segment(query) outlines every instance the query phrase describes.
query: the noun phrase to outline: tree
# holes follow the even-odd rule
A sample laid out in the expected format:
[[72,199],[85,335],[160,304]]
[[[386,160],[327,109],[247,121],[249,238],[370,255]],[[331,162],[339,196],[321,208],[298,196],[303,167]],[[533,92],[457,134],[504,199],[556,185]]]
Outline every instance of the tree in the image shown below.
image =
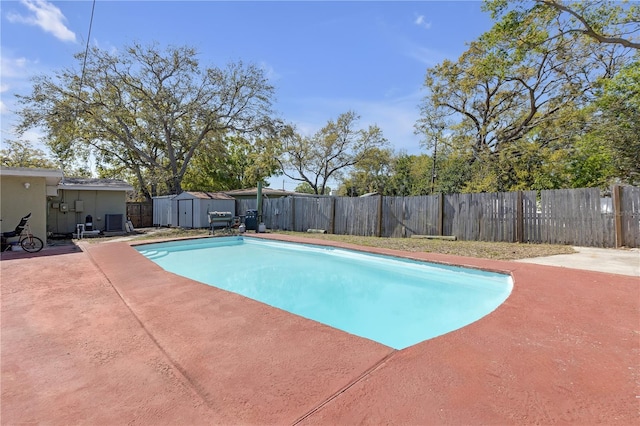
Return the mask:
[[[556,169],[550,178],[557,179],[560,173],[565,177],[559,180],[570,186],[607,186],[615,179],[626,183],[638,182],[638,168],[640,147],[638,143],[638,108],[634,104],[638,89],[638,63],[640,27],[640,5],[635,2],[589,1],[569,2],[554,0],[538,0],[534,2],[491,0],[485,2],[485,7],[498,22],[496,26],[511,33],[514,39],[519,40],[520,50],[527,49],[534,45],[549,45],[559,38],[570,36],[579,38],[589,51],[593,62],[604,72],[585,74],[583,80],[589,82],[589,96],[586,103],[574,105],[574,113],[568,113],[566,107],[562,112],[564,118],[550,127],[548,122],[543,133],[560,135],[567,143],[558,147],[565,150],[565,154],[553,153],[555,162],[562,158],[566,160],[564,173]],[[636,60],[630,62],[633,54]]]
[[615,171],[613,153],[609,146],[607,146],[607,142],[594,133],[586,135],[576,142],[574,147],[574,151],[567,162],[567,171],[570,176],[570,181],[568,186],[579,188],[592,187],[600,187],[604,189],[610,185],[613,177],[616,175]]
[[405,196],[425,195],[431,193],[431,179],[433,175],[433,157],[424,154],[418,155],[413,155],[401,154],[392,159],[391,165],[391,169],[388,186],[389,186],[388,195]]
[[[307,182],[303,182],[299,184],[298,184],[294,190],[294,191],[298,193],[311,194],[315,194],[315,192],[313,188]],[[331,190],[329,187],[325,187],[325,191],[322,195],[330,195]]]
[[250,139],[241,135],[230,135],[220,139],[208,141],[194,157],[184,178],[183,183],[184,188],[188,190],[220,191],[256,187],[259,181],[265,184],[265,179],[278,173],[280,169],[276,158],[279,152],[279,141],[275,138],[256,138]]
[[340,115],[335,121],[331,120],[324,127],[311,137],[303,137],[292,131],[283,136],[283,155],[279,161],[284,174],[294,180],[308,183],[316,194],[324,194],[329,179],[339,174],[348,172],[350,168],[375,154],[377,148],[382,148],[388,143],[377,126],[370,126],[366,129],[359,129],[355,126],[360,117],[354,112],[350,111]]
[[[425,84],[430,93],[421,107],[423,118],[434,110],[447,117],[452,124],[449,128],[455,136],[473,136],[472,147],[474,154],[479,155],[484,152],[497,152],[503,147],[526,136],[532,129],[550,120],[560,111],[582,102],[585,91],[591,89],[581,84],[586,80],[579,80],[580,76],[592,75],[598,72],[597,65],[590,61],[589,54],[574,40],[565,40],[554,46],[542,47],[536,51],[530,51],[522,58],[511,49],[512,57],[505,57],[508,46],[492,46],[482,42],[474,42],[456,63],[445,60],[442,64],[428,70]],[[583,56],[578,56],[577,51],[581,51]]]
[[40,168],[49,168],[54,169],[58,168],[54,162],[46,155],[44,151],[33,147],[31,142],[24,140],[6,140],[4,148],[0,150],[0,164],[5,167]]
[[349,189],[345,195],[359,196],[368,193],[377,192],[383,194],[387,194],[389,190],[389,178],[391,171],[391,166],[393,155],[392,151],[388,149],[372,148],[368,156],[353,166],[347,177],[343,180],[342,184]]
[[112,53],[94,47],[88,56],[76,55],[79,61],[87,59],[82,75],[69,69],[59,72],[53,77],[42,75],[34,78],[32,94],[18,97],[22,105],[20,131],[39,126],[43,127],[52,150],[63,160],[72,152],[88,151],[94,154],[103,173],[127,171],[134,176],[140,191],[148,198],[162,186],[170,193],[181,193],[183,179],[193,158],[206,146],[210,147],[228,133],[255,134],[266,131],[270,126],[272,87],[257,66],[231,62],[226,68],[201,68],[197,58],[197,51],[189,47],[168,47],[164,52],[156,45],[144,46],[133,44],[121,52]]
[[[533,9],[535,15],[522,15],[506,9],[508,2],[487,2],[502,18],[492,29],[470,44],[469,48],[456,62],[446,61],[427,70],[425,83],[428,93],[421,105],[421,119],[417,124],[417,129],[428,129],[431,116],[444,117],[452,148],[460,153],[457,158],[468,158],[472,178],[478,181],[465,187],[486,191],[521,189],[523,181],[532,186],[545,182],[558,184],[557,179],[543,179],[536,174],[547,168],[547,162],[561,158],[560,152],[569,150],[585,128],[572,124],[580,121],[584,108],[596,97],[599,81],[614,76],[629,59],[629,51],[618,44],[602,44],[571,29],[572,20],[557,21],[551,18],[557,15],[557,10],[543,4]],[[525,173],[528,167],[536,167],[533,173]]]
[[613,78],[603,82],[602,92],[595,103],[595,124],[588,137],[594,138],[601,150],[596,151],[598,156],[606,156],[611,159],[612,175],[621,181],[633,185],[640,185],[640,60],[636,60],[625,68]]
[[490,12],[492,17],[511,30],[555,27],[562,34],[579,34],[602,44],[612,44],[635,49],[640,49],[638,38],[640,31],[640,6],[636,3],[604,1],[587,1],[567,2],[560,0],[537,0],[533,2],[521,0],[485,0],[484,8]]
[[492,179],[491,175],[483,174],[481,169],[482,163],[470,161],[472,157],[469,152],[459,151],[449,151],[440,156],[438,160],[438,177],[435,183],[435,193],[442,193],[447,194],[471,192],[476,192],[472,186],[478,182],[486,183],[487,179]]

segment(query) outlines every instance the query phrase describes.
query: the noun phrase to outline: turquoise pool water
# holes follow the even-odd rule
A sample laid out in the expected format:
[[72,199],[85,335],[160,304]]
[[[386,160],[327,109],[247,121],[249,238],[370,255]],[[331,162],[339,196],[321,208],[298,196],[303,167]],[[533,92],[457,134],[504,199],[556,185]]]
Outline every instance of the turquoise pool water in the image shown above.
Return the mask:
[[396,349],[401,349],[465,326],[487,315],[507,299],[512,289],[512,279],[508,275],[388,257],[329,247],[277,242],[251,238],[224,237],[162,243],[139,246],[137,250],[166,270],[212,286],[237,293],[287,311],[378,342]]

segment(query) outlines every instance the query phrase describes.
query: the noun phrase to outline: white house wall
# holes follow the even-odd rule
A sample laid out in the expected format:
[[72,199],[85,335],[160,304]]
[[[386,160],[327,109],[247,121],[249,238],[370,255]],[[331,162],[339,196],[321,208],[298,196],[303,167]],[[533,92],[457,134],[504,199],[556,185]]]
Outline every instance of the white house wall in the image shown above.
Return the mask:
[[[105,230],[105,215],[110,214],[121,214],[123,218],[123,222],[127,220],[126,205],[126,191],[73,190],[63,189],[59,189],[59,196],[50,199],[48,203],[49,221],[49,229],[53,232],[62,234],[75,232],[78,224],[84,224],[88,215],[92,215],[93,230]],[[66,204],[66,212],[61,206]],[[76,201],[82,202],[77,204]]]
[[29,225],[34,235],[46,241],[47,234],[46,199],[46,181],[44,177],[35,177],[3,176],[0,180],[0,193],[2,197],[0,205],[0,228],[2,232],[6,232],[13,231],[20,221],[22,217],[30,213]]

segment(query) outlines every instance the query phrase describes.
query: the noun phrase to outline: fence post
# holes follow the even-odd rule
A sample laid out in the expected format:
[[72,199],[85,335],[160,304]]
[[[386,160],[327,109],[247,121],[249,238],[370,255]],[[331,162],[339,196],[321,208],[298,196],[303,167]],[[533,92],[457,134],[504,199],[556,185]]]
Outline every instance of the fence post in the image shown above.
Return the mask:
[[291,199],[291,231],[295,231],[295,197],[292,196]]
[[402,234],[402,238],[406,238],[407,237],[406,232],[406,213],[405,215],[406,208],[406,204],[405,197],[403,194],[402,199],[402,211],[401,215],[402,229],[401,227]]
[[624,245],[622,230],[621,197],[621,185],[614,185],[612,188],[612,205],[614,221],[615,243],[615,247],[618,248]]
[[383,195],[381,194],[380,193],[379,198],[377,214],[377,227],[376,234],[377,237],[381,237],[382,233],[382,222],[383,202]]
[[523,207],[523,195],[522,191],[517,191],[517,195],[516,218],[516,242],[521,244],[524,240],[523,232],[524,228]]
[[336,203],[336,197],[332,195],[331,200],[331,209],[330,226],[329,233],[334,235],[335,231],[335,223]]
[[444,194],[439,192],[438,197],[438,218],[437,231],[439,236],[443,236],[444,228]]

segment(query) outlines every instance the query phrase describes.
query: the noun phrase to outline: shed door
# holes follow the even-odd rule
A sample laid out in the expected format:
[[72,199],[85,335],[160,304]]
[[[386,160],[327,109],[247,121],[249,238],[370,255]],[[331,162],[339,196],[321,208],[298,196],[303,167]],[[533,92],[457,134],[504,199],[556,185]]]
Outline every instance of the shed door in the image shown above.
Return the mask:
[[178,200],[178,226],[188,228],[193,228],[193,200]]

